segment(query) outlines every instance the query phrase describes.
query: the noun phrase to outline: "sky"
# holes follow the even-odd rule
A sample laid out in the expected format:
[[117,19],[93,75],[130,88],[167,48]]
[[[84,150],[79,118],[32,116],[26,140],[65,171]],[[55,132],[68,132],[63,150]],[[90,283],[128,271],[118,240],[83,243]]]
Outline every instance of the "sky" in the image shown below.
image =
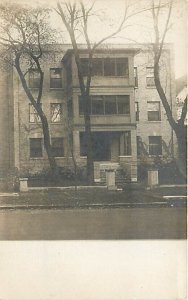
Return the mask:
[[[123,17],[126,1],[130,4],[129,11],[130,14],[135,11],[140,11],[144,8],[149,8],[152,0],[95,0],[95,4],[93,10],[97,16],[93,16],[89,25],[89,34],[93,42],[97,41],[113,31],[117,28]],[[174,44],[175,64],[175,77],[177,78],[183,76],[187,71],[187,28],[188,24],[187,15],[185,8],[186,2],[188,6],[188,0],[174,0],[176,4],[176,7],[173,11],[171,21],[173,25],[171,30],[165,41],[170,42]],[[139,14],[129,19],[125,24],[127,27],[112,40],[108,42],[125,44],[130,42],[147,43],[153,41],[153,36],[151,11],[146,11],[145,13]],[[66,33],[60,18],[54,11],[51,16],[51,25],[61,31],[62,31],[62,36],[65,43],[69,43],[70,41]],[[33,0],[31,4],[26,0],[8,0],[11,2],[22,4],[26,3],[35,6],[48,4],[52,8],[56,7],[56,0]],[[165,15],[162,15],[160,22],[161,29],[164,26]],[[93,3],[93,0],[83,0],[86,5],[89,6]],[[80,42],[84,42],[83,41],[80,37]],[[169,0],[161,0],[165,2]],[[5,1],[7,0],[0,0]]]
[[[149,8],[151,4],[151,0],[95,0],[94,10],[100,17],[100,21],[98,16],[92,18],[93,22],[90,24],[89,31],[90,36],[93,41],[96,41],[107,34],[112,32],[118,25],[122,19],[125,7],[125,2],[128,1],[129,5],[134,3],[133,7],[130,5],[130,14],[135,11],[140,11],[144,8]],[[174,44],[175,66],[175,77],[177,78],[182,76],[187,73],[187,27],[188,23],[187,16],[187,11],[185,10],[186,2],[185,0],[174,0],[176,6],[172,13],[171,22],[173,26],[166,38],[165,42],[170,42]],[[139,14],[129,19],[126,23],[127,28],[117,35],[114,39],[108,42],[119,43],[128,43],[132,42],[147,43],[153,41],[153,29],[151,11],[146,11],[146,13]],[[56,26],[62,28],[62,22],[55,14],[53,22],[54,22]],[[160,21],[161,29],[163,27],[166,15],[162,15]],[[85,0],[86,5],[91,5],[92,0]],[[57,2],[51,0],[52,5],[55,6]],[[65,41],[68,41],[65,37]]]

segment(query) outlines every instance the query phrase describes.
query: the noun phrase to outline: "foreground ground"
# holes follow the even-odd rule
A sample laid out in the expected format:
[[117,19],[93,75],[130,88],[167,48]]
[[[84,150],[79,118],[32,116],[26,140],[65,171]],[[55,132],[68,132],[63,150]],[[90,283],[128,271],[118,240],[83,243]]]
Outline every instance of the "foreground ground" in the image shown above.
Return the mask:
[[108,191],[102,188],[94,189],[79,190],[76,194],[74,190],[67,189],[63,190],[55,190],[53,189],[42,191],[37,190],[26,193],[10,194],[0,194],[0,240],[77,240],[84,239],[88,240],[131,239],[186,239],[186,189],[181,187],[161,187],[151,191],[139,189],[137,190],[128,188],[124,191]]
[[132,208],[78,209],[63,209],[40,210],[36,209],[24,210],[0,210],[0,240],[78,240],[82,239],[91,240],[96,239],[100,240],[119,239],[182,239],[186,238],[186,210],[183,208]]

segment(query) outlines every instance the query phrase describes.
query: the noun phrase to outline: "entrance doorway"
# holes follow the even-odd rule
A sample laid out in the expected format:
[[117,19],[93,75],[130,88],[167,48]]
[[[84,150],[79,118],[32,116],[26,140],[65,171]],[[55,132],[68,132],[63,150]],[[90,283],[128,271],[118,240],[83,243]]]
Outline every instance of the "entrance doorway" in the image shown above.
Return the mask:
[[[118,161],[120,148],[119,143],[120,133],[118,132],[109,132],[101,131],[99,132],[92,132],[92,139],[93,159],[95,161],[114,161],[114,162]],[[80,132],[80,155],[83,156],[87,156],[87,145],[86,141],[85,132]]]
[[110,138],[108,132],[93,132],[92,135],[93,153],[93,157],[94,161],[107,161],[111,160],[111,147]]

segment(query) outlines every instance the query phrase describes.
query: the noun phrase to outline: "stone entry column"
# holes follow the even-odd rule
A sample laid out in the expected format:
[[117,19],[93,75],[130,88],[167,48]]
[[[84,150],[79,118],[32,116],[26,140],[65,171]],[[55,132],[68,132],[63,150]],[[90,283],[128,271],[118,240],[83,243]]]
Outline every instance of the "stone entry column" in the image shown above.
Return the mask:
[[106,181],[108,190],[116,190],[117,188],[115,184],[115,170],[113,169],[107,169],[106,172]]

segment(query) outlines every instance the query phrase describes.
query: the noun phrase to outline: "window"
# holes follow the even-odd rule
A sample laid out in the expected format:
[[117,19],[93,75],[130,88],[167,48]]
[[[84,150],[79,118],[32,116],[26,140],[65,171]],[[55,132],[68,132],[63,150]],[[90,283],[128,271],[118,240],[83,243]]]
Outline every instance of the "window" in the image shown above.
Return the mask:
[[80,63],[81,61],[81,67],[82,73],[84,77],[88,75],[88,60],[89,62],[88,58],[81,58]]
[[41,120],[36,110],[32,105],[33,104],[29,104],[29,122],[32,123],[40,123],[41,121]]
[[50,71],[50,88],[62,88],[62,69],[60,68],[51,68]]
[[95,115],[103,115],[104,113],[104,100],[102,96],[91,96],[91,100],[92,106],[91,104],[92,113],[90,114]]
[[136,137],[137,141],[137,156],[140,156],[142,151],[141,152],[142,148],[142,141],[140,136],[138,136]]
[[30,138],[30,157],[33,158],[38,158],[42,157],[42,139],[40,138]]
[[64,155],[64,151],[63,138],[51,138],[52,152],[53,156],[56,157],[63,157]]
[[105,114],[107,115],[116,114],[117,110],[116,97],[117,96],[107,96],[109,97],[105,97]]
[[136,121],[139,121],[139,103],[137,102],[135,102],[135,109],[136,117]]
[[[91,96],[91,115],[119,115],[130,114],[130,103],[129,96],[127,95],[114,95],[98,96],[95,95]],[[81,97],[79,97],[79,111],[80,115],[84,113],[84,109],[83,102]]]
[[85,132],[80,132],[80,156],[87,156],[87,141]]
[[149,154],[152,155],[162,155],[162,140],[161,136],[149,136]]
[[156,101],[158,102],[149,102],[147,103],[148,115],[148,121],[159,121],[161,120],[160,111],[160,102]]
[[29,87],[32,88],[39,88],[40,84],[40,74],[38,70],[36,69],[30,69],[29,72]]
[[116,75],[119,76],[123,76],[128,77],[129,73],[128,66],[128,58],[116,58]]
[[[92,76],[121,76],[128,77],[129,73],[128,62],[128,58],[93,58],[92,63]],[[88,72],[88,58],[81,58],[81,64],[83,75],[83,76],[87,76]]]
[[123,76],[128,77],[128,58],[105,58],[104,61],[104,76]]
[[129,115],[130,113],[130,103],[129,96],[127,95],[119,95],[121,96],[116,96],[117,102],[117,114],[125,114]]
[[123,133],[122,134],[120,137],[120,155],[125,156],[130,156],[131,154],[131,132],[129,131],[127,131]]
[[138,76],[137,67],[134,67],[134,83],[135,87],[138,87]]
[[105,58],[104,61],[104,76],[115,76],[115,59],[113,58]]
[[155,86],[154,77],[154,68],[152,67],[147,67],[146,70],[146,83],[147,87],[153,87]]
[[103,59],[101,58],[94,58],[92,62],[92,75],[95,76],[103,76]]
[[57,123],[62,121],[62,104],[60,103],[51,103],[50,108],[51,106],[51,122],[53,123]]

